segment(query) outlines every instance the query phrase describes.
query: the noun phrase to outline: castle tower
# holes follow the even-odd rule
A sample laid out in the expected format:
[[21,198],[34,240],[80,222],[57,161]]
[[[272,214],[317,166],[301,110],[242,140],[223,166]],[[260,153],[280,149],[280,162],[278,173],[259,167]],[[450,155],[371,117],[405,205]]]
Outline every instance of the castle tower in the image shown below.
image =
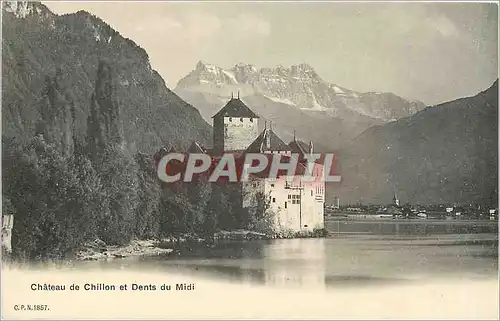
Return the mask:
[[259,117],[239,99],[239,92],[236,98],[232,97],[230,101],[217,113],[213,117],[213,143],[214,151],[220,153],[227,151],[239,151],[244,150],[259,136],[258,123]]

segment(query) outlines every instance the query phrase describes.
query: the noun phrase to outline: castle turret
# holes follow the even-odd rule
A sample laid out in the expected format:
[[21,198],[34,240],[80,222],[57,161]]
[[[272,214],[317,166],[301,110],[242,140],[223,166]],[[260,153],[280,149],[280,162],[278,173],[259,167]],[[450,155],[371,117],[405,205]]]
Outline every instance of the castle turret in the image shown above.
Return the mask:
[[313,143],[311,140],[308,144],[298,139],[297,140],[296,134],[294,129],[293,140],[288,144],[292,151],[292,153],[296,153],[299,154],[300,158],[302,159],[308,154],[313,153],[314,149],[313,148]]
[[266,149],[270,149],[271,145],[270,134],[271,129],[272,131],[271,124],[270,122],[270,128],[268,129],[266,125],[266,129],[264,133],[265,141],[265,145]]
[[275,132],[266,124],[264,131],[250,144],[246,150],[246,152],[253,153],[271,153],[275,152],[282,153],[291,153],[291,148],[277,136]]

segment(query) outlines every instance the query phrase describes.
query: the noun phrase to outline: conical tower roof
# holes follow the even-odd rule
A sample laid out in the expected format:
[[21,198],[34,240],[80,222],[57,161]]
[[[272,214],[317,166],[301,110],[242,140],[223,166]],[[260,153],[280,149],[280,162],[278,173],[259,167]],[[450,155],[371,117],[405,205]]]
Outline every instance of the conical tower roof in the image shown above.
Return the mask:
[[250,145],[245,152],[255,153],[259,153],[269,151],[291,151],[291,148],[270,128],[266,128]]

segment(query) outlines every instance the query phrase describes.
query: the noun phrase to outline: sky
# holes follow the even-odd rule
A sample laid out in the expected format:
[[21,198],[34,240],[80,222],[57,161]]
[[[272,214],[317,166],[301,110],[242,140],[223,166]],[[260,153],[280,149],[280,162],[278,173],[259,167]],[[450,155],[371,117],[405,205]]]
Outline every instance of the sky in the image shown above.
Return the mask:
[[310,64],[324,80],[356,91],[392,92],[405,98],[418,100],[431,105],[475,94],[489,87],[498,77],[498,5],[490,3],[423,3],[287,2],[134,2],[130,1],[116,2],[44,2],[53,12],[61,14],[85,10],[99,17],[125,37],[131,39],[148,52],[152,66],[165,80],[169,88],[173,89],[179,80],[193,70],[200,60],[228,69],[240,62],[253,64],[258,68],[294,65],[304,63]]

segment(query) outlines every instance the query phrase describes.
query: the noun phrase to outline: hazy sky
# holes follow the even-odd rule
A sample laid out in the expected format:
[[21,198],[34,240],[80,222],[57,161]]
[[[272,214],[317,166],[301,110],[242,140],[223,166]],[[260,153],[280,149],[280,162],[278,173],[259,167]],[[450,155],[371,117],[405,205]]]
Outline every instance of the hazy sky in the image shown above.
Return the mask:
[[101,18],[124,36],[133,40],[148,52],[152,65],[164,78],[169,88],[174,88],[178,80],[194,69],[196,63],[201,60],[228,68],[239,62],[251,63],[259,67],[287,66],[304,62],[310,64],[324,80],[358,91],[392,92],[407,98],[418,99],[428,104],[433,104],[475,94],[491,85],[498,76],[498,4],[476,3],[301,3],[212,2],[208,3],[124,2],[43,2],[58,14],[86,10]]

